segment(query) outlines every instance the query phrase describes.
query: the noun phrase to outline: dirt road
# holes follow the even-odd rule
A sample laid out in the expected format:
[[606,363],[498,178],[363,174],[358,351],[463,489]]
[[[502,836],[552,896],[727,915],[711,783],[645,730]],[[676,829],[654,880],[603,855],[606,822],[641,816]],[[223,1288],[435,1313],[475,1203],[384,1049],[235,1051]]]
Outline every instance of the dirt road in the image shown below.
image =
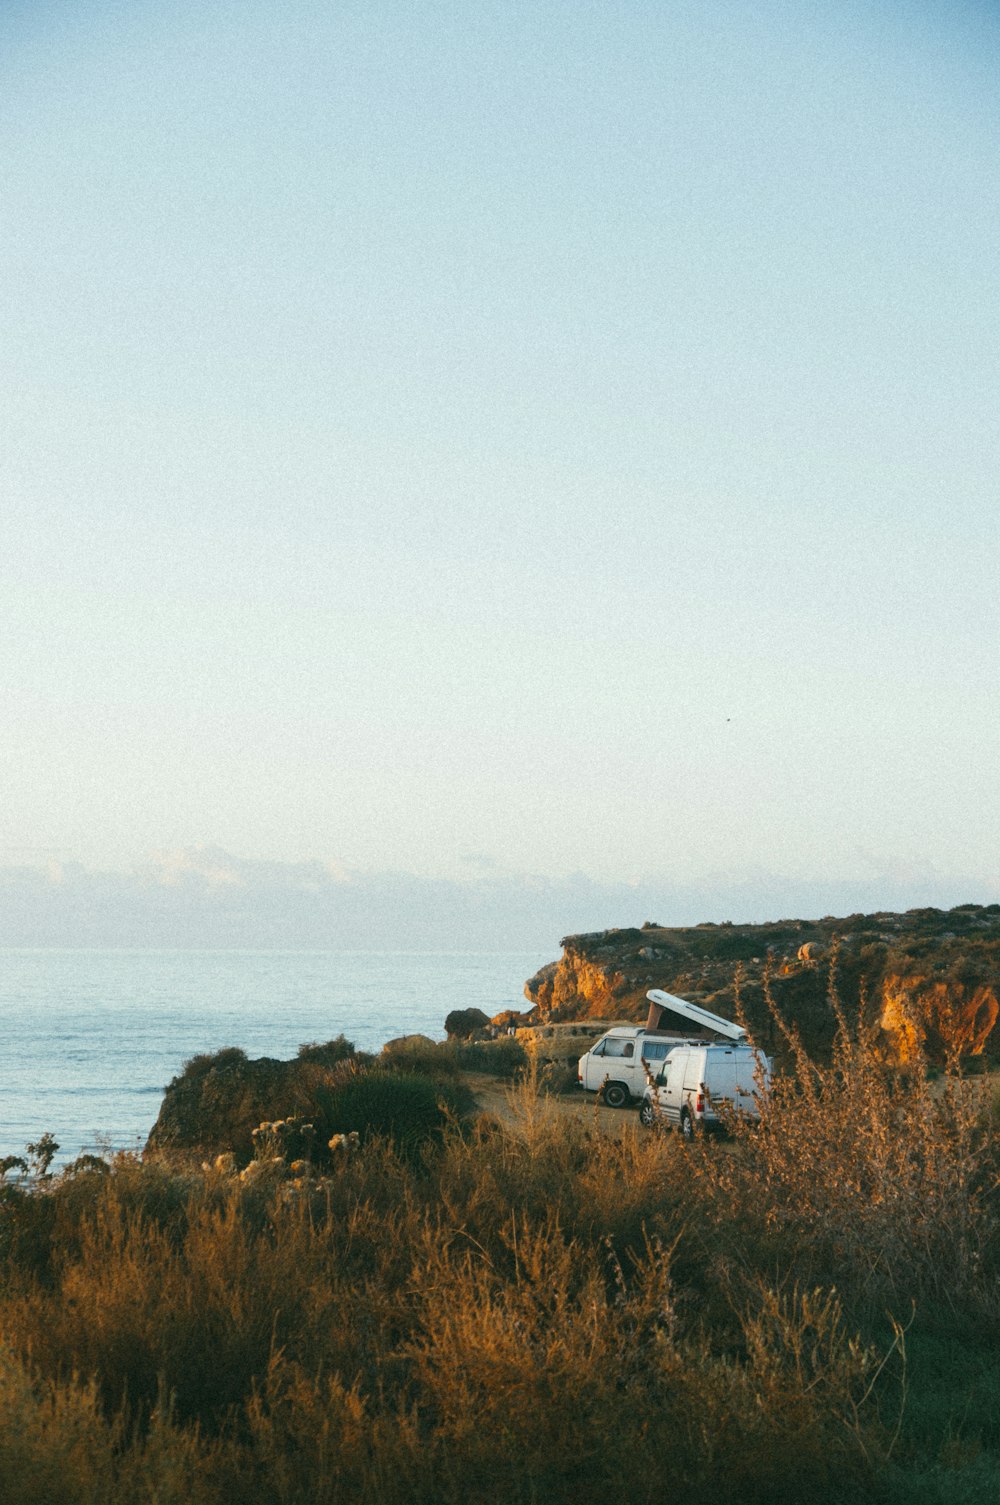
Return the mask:
[[[642,1132],[636,1108],[616,1110],[600,1104],[592,1093],[582,1091],[575,1093],[544,1095],[534,1100],[537,1110],[564,1119],[576,1119],[587,1127],[618,1136]],[[523,1090],[488,1075],[469,1073],[462,1076],[473,1093],[480,1108],[515,1130],[524,1120]]]

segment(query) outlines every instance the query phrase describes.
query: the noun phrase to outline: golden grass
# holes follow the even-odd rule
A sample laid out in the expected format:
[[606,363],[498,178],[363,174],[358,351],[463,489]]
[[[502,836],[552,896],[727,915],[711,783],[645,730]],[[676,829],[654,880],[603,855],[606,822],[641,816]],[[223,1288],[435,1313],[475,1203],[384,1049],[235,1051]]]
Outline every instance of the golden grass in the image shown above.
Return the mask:
[[932,1322],[946,1306],[953,1326],[997,1336],[995,1166],[989,1119],[959,1079],[935,1098],[924,1076],[893,1082],[843,1019],[833,1063],[818,1067],[791,1043],[797,1067],[767,1099],[759,1126],[734,1125],[734,1143],[685,1145],[675,1134],[604,1136],[556,1114],[530,1077],[514,1090],[515,1132],[489,1120],[454,1127],[415,1156],[374,1139],[310,1191],[120,1160],[109,1175],[87,1174],[0,1194],[0,1496],[7,1505],[260,1502],[280,1505],[567,1502],[616,1492],[644,1502],[699,1492],[721,1503],[883,1498],[897,1432],[900,1361],[883,1313]]

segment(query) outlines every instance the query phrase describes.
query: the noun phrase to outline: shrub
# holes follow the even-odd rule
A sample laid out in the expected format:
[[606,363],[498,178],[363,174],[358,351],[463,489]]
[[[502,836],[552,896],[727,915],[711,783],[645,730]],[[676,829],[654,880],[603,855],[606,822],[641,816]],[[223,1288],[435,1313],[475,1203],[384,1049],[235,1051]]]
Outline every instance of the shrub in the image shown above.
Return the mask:
[[923,1058],[910,1062],[905,1076],[890,1069],[877,1057],[862,1022],[849,1026],[832,983],[830,1001],[837,1027],[830,1064],[813,1061],[765,988],[769,1006],[788,1047],[793,1069],[776,1077],[761,1101],[761,1121],[735,1120],[731,1125],[740,1153],[696,1158],[693,1167],[717,1223],[729,1223],[733,1206],[742,1206],[741,1247],[759,1270],[778,1258],[804,1284],[833,1284],[851,1291],[855,1318],[874,1318],[888,1306],[904,1314],[915,1297],[954,1307],[956,1301],[993,1310],[992,1285],[1000,1271],[1000,1226],[992,1193],[996,1175],[995,1146],[987,1130],[981,1086],[947,1072],[939,1087],[931,1087]]
[[416,1072],[436,1079],[454,1081],[459,1073],[459,1047],[453,1041],[435,1042],[420,1036],[410,1036],[388,1043],[383,1049],[379,1062],[386,1070]]
[[443,1129],[450,1115],[443,1104],[440,1085],[428,1077],[415,1073],[392,1072],[377,1067],[355,1073],[333,1089],[321,1089],[318,1095],[325,1131],[328,1135],[358,1131],[364,1139],[375,1135],[387,1137],[400,1146],[412,1147]]
[[527,1065],[527,1055],[522,1045],[512,1037],[505,1037],[494,1041],[471,1041],[459,1043],[455,1049],[457,1063],[461,1070],[486,1073],[497,1077],[512,1078]]
[[46,1180],[49,1176],[49,1168],[60,1147],[58,1143],[50,1132],[44,1132],[37,1142],[27,1144],[26,1153],[31,1169],[32,1174],[39,1180]]
[[316,1132],[313,1124],[305,1121],[297,1114],[282,1120],[264,1121],[252,1132],[255,1159],[268,1161],[280,1156],[290,1164],[297,1160],[311,1160],[316,1146]]
[[225,1047],[215,1052],[196,1054],[183,1064],[181,1072],[171,1080],[170,1086],[175,1087],[181,1083],[199,1078],[214,1070],[223,1070],[247,1060],[246,1052],[239,1047]]
[[357,1053],[353,1043],[341,1034],[329,1041],[321,1044],[316,1042],[304,1043],[299,1046],[297,1056],[300,1061],[332,1067],[342,1061],[355,1057]]

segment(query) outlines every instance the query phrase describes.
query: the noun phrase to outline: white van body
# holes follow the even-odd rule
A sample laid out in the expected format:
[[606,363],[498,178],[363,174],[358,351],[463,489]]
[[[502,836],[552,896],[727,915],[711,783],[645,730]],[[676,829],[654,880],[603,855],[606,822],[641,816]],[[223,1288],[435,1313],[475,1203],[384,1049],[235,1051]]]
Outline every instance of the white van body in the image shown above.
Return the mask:
[[709,1048],[704,1040],[692,1040],[691,1036],[670,1035],[659,1028],[664,1012],[672,1013],[737,1042],[745,1042],[746,1030],[742,1026],[712,1013],[702,1006],[655,988],[646,994],[653,1006],[646,1026],[614,1026],[578,1062],[578,1084],[588,1091],[603,1091],[604,1100],[610,1107],[623,1107],[635,1100],[643,1098],[648,1086],[677,1046],[693,1046],[703,1049]]
[[751,1117],[759,1117],[758,1097],[770,1082],[771,1061],[748,1044],[687,1044],[672,1047],[668,1053],[654,1083],[646,1088],[640,1110],[640,1121],[647,1127],[659,1124],[680,1128],[688,1139],[701,1130],[723,1127],[720,1109],[723,1104]]
[[616,1026],[606,1032],[578,1062],[578,1083],[584,1090],[597,1092],[603,1088],[604,1101],[611,1107],[623,1107],[635,1100],[641,1099],[649,1084],[650,1078],[657,1075],[671,1050],[683,1041],[683,1037],[648,1032],[640,1026]]

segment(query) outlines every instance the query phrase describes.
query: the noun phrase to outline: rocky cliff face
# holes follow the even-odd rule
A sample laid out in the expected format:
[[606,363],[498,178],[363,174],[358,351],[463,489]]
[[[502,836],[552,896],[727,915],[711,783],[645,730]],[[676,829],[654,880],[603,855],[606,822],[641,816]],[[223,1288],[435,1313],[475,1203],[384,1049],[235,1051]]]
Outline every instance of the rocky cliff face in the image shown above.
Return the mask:
[[925,975],[901,976],[892,972],[882,980],[879,1026],[888,1058],[906,1062],[923,1050],[932,1061],[943,1062],[953,1056],[974,1056],[982,1054],[986,1048],[1000,1012],[996,987],[965,985],[955,981],[936,981]]
[[866,1027],[888,1061],[905,1062],[922,1046],[932,1061],[943,1062],[952,1054],[971,1056],[1000,1049],[1000,1031],[993,1030],[1000,1010],[1000,905],[967,905],[948,911],[929,909],[749,926],[705,925],[681,929],[651,925],[565,937],[562,957],[539,971],[524,987],[538,1023],[613,1018],[642,1022],[647,1014],[646,990],[659,987],[699,1003],[726,1017],[734,1016],[737,982],[751,1025],[767,1049],[780,1051],[782,1039],[763,996],[765,974],[783,1015],[798,1027],[809,1049],[823,1053],[831,1043],[836,1022],[828,1001],[832,964],[839,998],[852,1016],[860,1010]]

